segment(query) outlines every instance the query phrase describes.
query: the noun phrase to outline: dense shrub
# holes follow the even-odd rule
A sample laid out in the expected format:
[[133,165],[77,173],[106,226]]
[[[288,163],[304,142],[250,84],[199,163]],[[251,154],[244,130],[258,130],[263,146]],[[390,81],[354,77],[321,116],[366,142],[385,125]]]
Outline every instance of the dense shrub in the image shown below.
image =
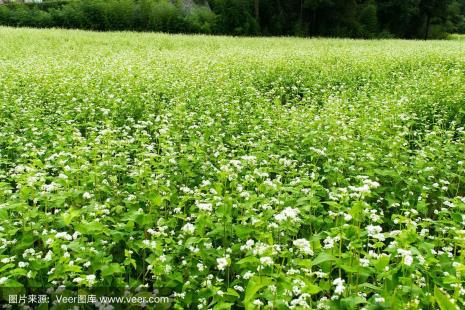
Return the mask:
[[186,17],[186,21],[189,27],[189,30],[193,32],[210,33],[214,32],[216,28],[217,22],[217,16],[210,10],[204,7],[199,7],[193,9],[191,13]]
[[377,7],[374,1],[364,6],[360,13],[359,18],[361,25],[361,31],[360,36],[368,38],[376,36],[378,32],[377,8]]
[[149,29],[158,30],[169,32],[176,32],[185,30],[184,23],[179,9],[175,5],[170,2],[165,0],[162,0],[152,4],[149,16]]
[[54,22],[57,27],[72,28],[85,28],[85,16],[79,5],[76,3],[71,3],[71,4],[64,6],[60,9],[53,9],[50,11],[53,18]]
[[465,0],[305,0],[117,0],[84,0],[52,1],[41,3],[0,5],[0,25],[39,27],[56,27],[89,29],[101,31],[114,30],[128,30],[202,33],[238,35],[287,35],[373,38],[386,37],[415,38],[446,38],[451,33],[465,33]]
[[132,30],[178,32],[216,33],[216,15],[207,6],[195,6],[189,11],[183,10],[179,4],[174,4],[167,0],[75,0],[77,1],[37,4],[32,5],[18,4],[0,5],[0,24],[12,26],[48,27],[78,28],[102,31],[111,30]]

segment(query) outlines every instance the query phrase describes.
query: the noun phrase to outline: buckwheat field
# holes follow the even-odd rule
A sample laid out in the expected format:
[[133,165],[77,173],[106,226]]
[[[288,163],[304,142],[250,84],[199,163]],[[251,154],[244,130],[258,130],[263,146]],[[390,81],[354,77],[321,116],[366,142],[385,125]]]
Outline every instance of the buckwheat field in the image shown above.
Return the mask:
[[170,297],[170,302],[153,306],[164,309],[463,309],[465,305],[465,50],[464,41],[366,41],[331,39],[272,38],[266,39],[170,35],[0,28],[0,286],[7,288],[44,288],[53,293],[65,287],[89,290],[101,287],[135,289],[135,293]]

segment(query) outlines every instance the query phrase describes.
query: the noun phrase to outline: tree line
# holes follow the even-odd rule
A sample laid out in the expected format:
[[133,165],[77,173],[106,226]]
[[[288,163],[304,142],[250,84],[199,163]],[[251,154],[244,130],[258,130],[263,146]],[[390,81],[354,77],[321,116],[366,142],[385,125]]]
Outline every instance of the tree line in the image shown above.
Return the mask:
[[53,1],[30,4],[11,3],[0,5],[0,24],[13,26],[76,28],[102,31],[115,30],[158,31],[177,33],[204,33],[211,34],[279,36],[283,35],[344,37],[359,38],[383,38],[387,37],[428,39],[433,38],[444,38],[450,33],[465,33],[465,0],[73,0],[69,1]]

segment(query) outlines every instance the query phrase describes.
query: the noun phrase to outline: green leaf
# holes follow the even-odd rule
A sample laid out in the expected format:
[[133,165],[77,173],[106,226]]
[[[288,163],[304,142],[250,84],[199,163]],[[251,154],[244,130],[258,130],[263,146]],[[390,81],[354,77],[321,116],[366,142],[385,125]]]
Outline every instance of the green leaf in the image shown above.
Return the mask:
[[341,264],[339,267],[343,269],[345,271],[349,273],[354,273],[358,271],[358,267],[356,266],[352,266],[345,264]]
[[65,265],[64,267],[64,271],[67,272],[71,272],[78,273],[82,272],[82,268],[80,266],[76,265]]
[[370,283],[363,283],[359,286],[364,287],[371,289],[375,291],[380,291],[381,289]]
[[259,263],[259,259],[253,256],[249,256],[240,260],[235,263],[236,265],[249,264],[257,264]]
[[437,287],[435,287],[434,290],[434,295],[435,299],[441,310],[455,310],[459,308],[451,302],[449,297],[444,293]]
[[231,303],[230,303],[221,302],[217,304],[212,308],[215,310],[227,310],[231,309],[231,308],[233,304]]
[[9,218],[8,212],[6,208],[0,208],[0,219],[3,220],[8,220]]
[[302,267],[311,268],[313,265],[313,263],[311,259],[295,259],[294,262],[298,265]]
[[95,222],[86,223],[82,223],[75,225],[77,231],[81,232],[82,234],[87,235],[99,234],[105,232],[105,227],[102,223],[94,221]]
[[0,268],[0,273],[6,271],[8,269],[14,268],[17,265],[10,263],[9,263],[5,265]]
[[302,292],[307,293],[311,295],[313,295],[317,294],[323,290],[320,287],[310,283],[306,282],[306,283],[305,287],[302,288]]
[[348,213],[353,217],[354,221],[361,222],[359,221],[363,221],[363,211],[365,208],[362,203],[358,202],[355,202],[349,211]]
[[246,289],[244,302],[245,302],[247,308],[251,306],[251,302],[255,297],[258,291],[263,288],[272,284],[273,282],[272,278],[253,276],[249,281]]
[[331,261],[335,261],[336,259],[335,257],[325,252],[323,252],[315,258],[312,263],[315,267],[315,265],[319,265],[325,262]]
[[344,304],[347,308],[352,309],[356,309],[358,305],[366,303],[366,300],[363,298],[359,296],[351,296],[353,297],[348,297],[341,300],[342,304]]
[[105,276],[110,276],[117,273],[124,273],[125,270],[117,263],[110,263],[112,264],[102,266],[101,270],[102,272],[102,276],[107,277]]
[[67,212],[62,214],[63,220],[65,224],[67,226],[71,224],[72,220],[80,215],[80,213],[78,210],[74,209],[71,209]]
[[385,267],[388,266],[390,259],[390,257],[388,256],[383,256],[385,255],[381,256],[378,259],[374,260],[373,261],[373,265],[377,271],[378,272],[380,272],[384,271]]
[[458,213],[452,213],[451,216],[451,218],[455,221],[459,223],[461,223],[463,220],[462,214]]
[[6,281],[3,286],[9,288],[23,288],[24,286],[24,285],[17,281],[12,279],[10,279]]
[[228,288],[225,294],[228,295],[235,297],[240,298],[240,295],[233,289],[232,288]]

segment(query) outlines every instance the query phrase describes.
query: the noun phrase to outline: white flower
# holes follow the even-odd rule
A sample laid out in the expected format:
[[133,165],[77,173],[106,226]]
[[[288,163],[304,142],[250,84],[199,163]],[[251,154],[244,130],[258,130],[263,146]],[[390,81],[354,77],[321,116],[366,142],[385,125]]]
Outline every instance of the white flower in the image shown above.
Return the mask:
[[418,255],[417,258],[418,259],[420,264],[423,265],[424,265],[425,261],[425,259],[422,255]]
[[299,220],[298,215],[300,211],[299,210],[295,208],[287,207],[280,213],[276,215],[275,214],[275,219],[277,222],[281,222],[286,220],[297,221]]
[[35,254],[35,250],[32,248],[28,249],[26,249],[23,254],[23,258],[27,258],[29,256],[33,256]]
[[8,281],[8,278],[6,277],[1,277],[0,280],[0,285],[2,285],[7,282],[5,281]]
[[378,225],[379,226],[377,226],[370,225],[366,227],[367,231],[369,236],[372,236],[382,232],[382,227]]
[[92,198],[92,194],[88,193],[90,192],[86,192],[83,194],[83,198],[86,199],[91,199]]
[[210,212],[214,209],[213,208],[211,203],[197,203],[197,207],[200,209],[198,210]]
[[26,267],[30,264],[26,262],[22,262],[22,261],[18,263],[18,267],[21,268],[22,268]]
[[188,234],[193,234],[195,230],[195,226],[193,224],[189,223],[186,224],[182,227],[182,231]]
[[333,238],[329,236],[323,240],[325,250],[326,249],[330,249],[334,247],[334,243],[340,240],[340,238],[341,237],[337,236]]
[[52,251],[48,251],[45,257],[44,258],[45,261],[51,261],[52,259],[53,253]]
[[56,191],[59,187],[59,185],[53,182],[52,183],[43,185],[42,188],[44,191],[48,192],[52,192]]
[[365,193],[369,193],[370,191],[370,187],[366,184],[364,184],[364,185],[360,187],[352,186],[348,186],[349,190],[354,191],[352,192]]
[[80,234],[81,236],[81,233],[77,231],[75,231],[72,236],[73,240],[76,240],[79,236]]
[[298,239],[293,241],[293,245],[297,247],[299,251],[300,251],[305,254],[312,256],[315,255],[310,247],[310,243],[308,240],[304,239]]
[[[71,235],[70,235],[66,232],[59,232],[55,234],[55,238],[60,239],[71,241],[73,239]],[[47,241],[48,243],[48,240]]]
[[255,244],[254,240],[250,239],[248,240],[247,240],[246,244],[241,246],[240,249],[241,251],[250,250],[253,246]]
[[254,276],[254,273],[252,272],[248,271],[243,275],[243,279],[247,280]]
[[86,279],[91,287],[96,281],[96,276],[94,275],[88,275],[87,274]]
[[368,267],[370,263],[369,259],[360,258],[360,265],[363,267]]
[[234,286],[234,290],[235,290],[239,292],[244,292],[244,288],[242,286],[236,285]]
[[397,251],[402,258],[403,258],[402,261],[405,265],[410,266],[413,262],[412,252],[410,250],[398,249],[397,250]]
[[333,285],[337,286],[336,287],[335,289],[335,293],[336,295],[340,295],[344,292],[345,288],[344,286],[345,280],[341,279],[342,278],[338,278],[333,281]]
[[228,267],[229,263],[227,257],[221,257],[223,258],[218,258],[216,259],[217,263],[217,266],[218,270],[224,270],[227,265]]
[[409,255],[408,255],[404,257],[403,261],[405,265],[410,266],[411,266],[411,265],[413,262],[413,257]]
[[155,248],[157,247],[157,242],[152,240],[152,241],[145,239],[146,240],[142,240],[142,242],[146,247]]
[[269,266],[273,265],[273,261],[272,258],[267,256],[268,257],[261,257],[260,259],[260,263],[264,266]]
[[274,294],[276,293],[277,289],[276,285],[273,284],[269,286],[269,290]]
[[370,225],[366,227],[368,234],[370,237],[383,241],[385,240],[385,236],[381,233],[382,231],[382,227],[378,225],[376,226]]

